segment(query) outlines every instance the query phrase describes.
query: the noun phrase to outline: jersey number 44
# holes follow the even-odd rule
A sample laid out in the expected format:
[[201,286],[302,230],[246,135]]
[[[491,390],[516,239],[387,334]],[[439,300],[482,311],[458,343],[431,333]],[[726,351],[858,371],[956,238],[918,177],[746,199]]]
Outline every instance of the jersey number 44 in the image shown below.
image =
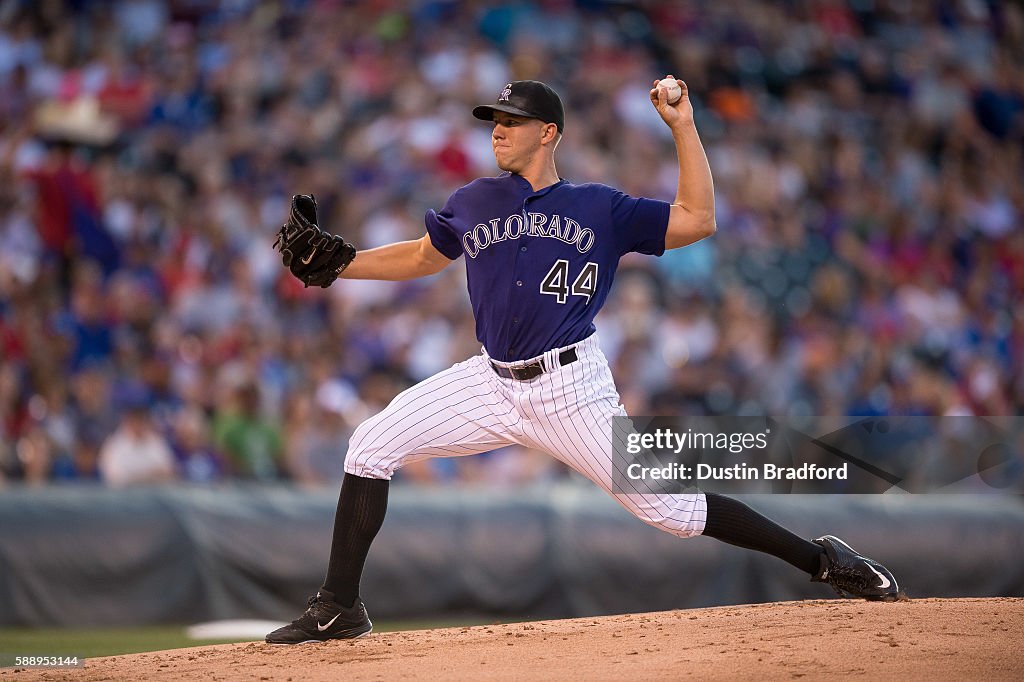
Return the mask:
[[598,265],[593,262],[586,262],[570,286],[569,260],[560,259],[555,261],[552,267],[544,277],[540,286],[540,293],[555,296],[559,304],[565,304],[569,295],[585,297],[588,304],[597,287],[598,271]]

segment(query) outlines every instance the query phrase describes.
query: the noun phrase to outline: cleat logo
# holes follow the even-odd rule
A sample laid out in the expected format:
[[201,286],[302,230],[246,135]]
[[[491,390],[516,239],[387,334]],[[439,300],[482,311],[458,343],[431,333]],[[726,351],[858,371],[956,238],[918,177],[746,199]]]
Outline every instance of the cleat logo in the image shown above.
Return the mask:
[[317,625],[318,631],[322,632],[326,630],[331,627],[331,626],[337,619],[341,614],[339,613],[326,624],[322,626],[318,620]]
[[878,576],[881,582],[878,587],[882,589],[888,588],[892,584],[887,577],[877,570],[868,562],[867,567]]

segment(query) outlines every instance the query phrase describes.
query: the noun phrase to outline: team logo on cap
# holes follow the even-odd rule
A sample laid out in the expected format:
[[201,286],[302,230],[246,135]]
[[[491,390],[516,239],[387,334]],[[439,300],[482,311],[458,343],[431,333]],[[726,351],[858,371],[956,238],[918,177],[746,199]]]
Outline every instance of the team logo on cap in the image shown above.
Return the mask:
[[498,102],[508,102],[510,96],[512,92],[512,83],[508,83],[503,90],[498,98]]

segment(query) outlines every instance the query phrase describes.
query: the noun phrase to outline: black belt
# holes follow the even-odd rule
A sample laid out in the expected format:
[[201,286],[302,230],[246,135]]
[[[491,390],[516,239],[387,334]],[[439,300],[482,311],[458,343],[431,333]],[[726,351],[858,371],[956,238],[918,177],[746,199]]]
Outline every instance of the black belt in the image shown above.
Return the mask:
[[[517,367],[506,367],[498,365],[492,361],[491,365],[494,370],[500,377],[525,381],[533,379],[545,372],[542,362],[539,360],[528,365]],[[578,357],[575,347],[562,351],[557,358],[561,367],[577,361]]]

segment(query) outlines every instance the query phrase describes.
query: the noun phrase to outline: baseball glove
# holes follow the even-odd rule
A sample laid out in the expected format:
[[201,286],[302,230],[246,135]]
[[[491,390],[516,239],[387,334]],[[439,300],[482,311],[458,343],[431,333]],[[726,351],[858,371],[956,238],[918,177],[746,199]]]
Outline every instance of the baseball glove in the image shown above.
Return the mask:
[[281,254],[283,263],[306,286],[329,287],[356,257],[356,248],[339,236],[327,233],[318,226],[316,201],[312,195],[295,195],[292,199],[288,220],[281,228],[273,245]]

